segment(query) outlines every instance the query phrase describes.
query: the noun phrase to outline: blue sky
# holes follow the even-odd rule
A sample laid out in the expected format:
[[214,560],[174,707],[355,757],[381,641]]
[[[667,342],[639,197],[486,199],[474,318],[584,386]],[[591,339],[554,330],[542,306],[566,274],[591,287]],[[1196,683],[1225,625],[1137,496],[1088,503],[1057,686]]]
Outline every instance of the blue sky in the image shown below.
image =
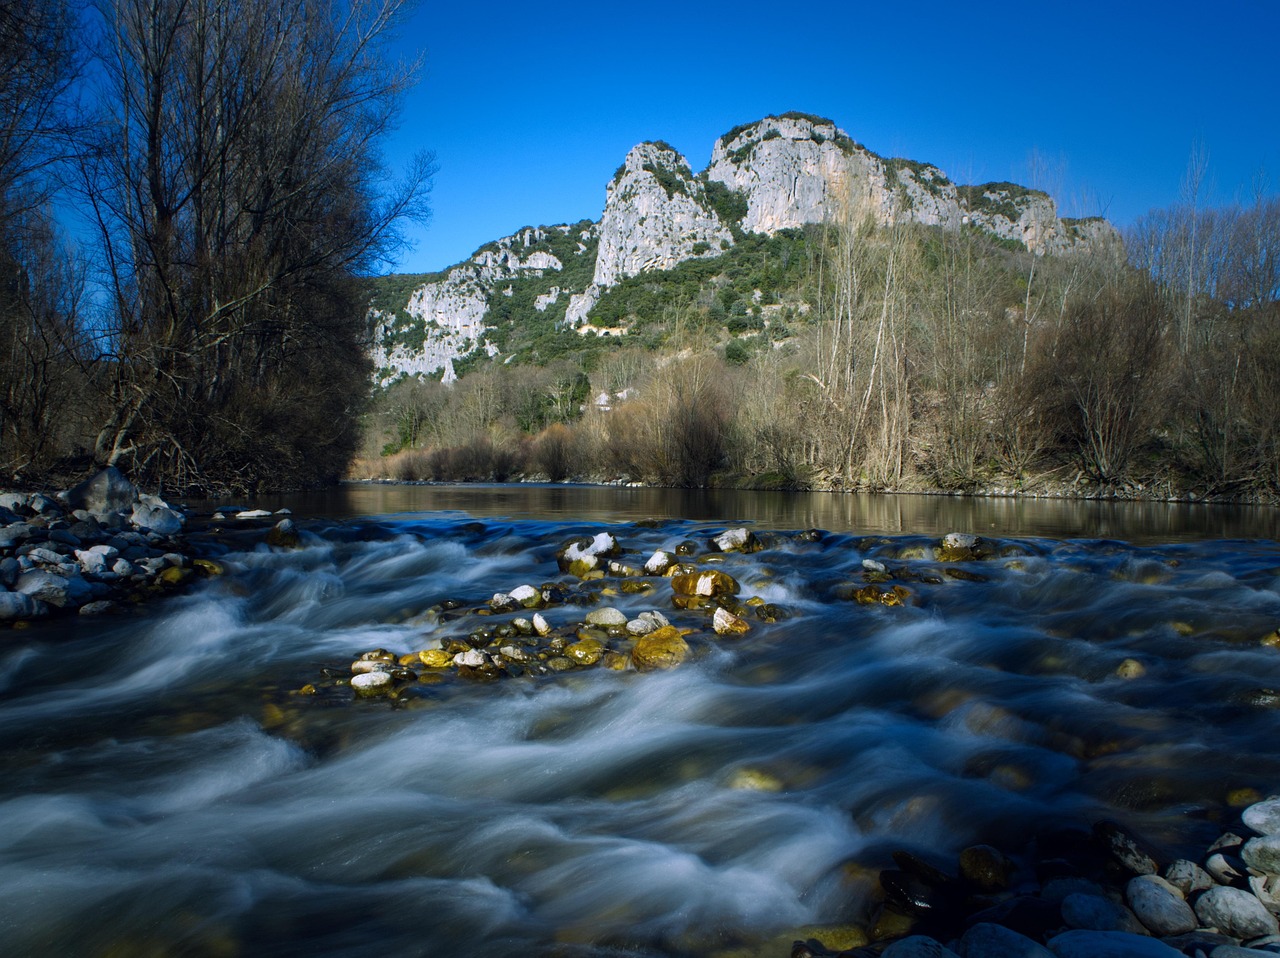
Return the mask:
[[[428,148],[437,156],[430,224],[410,231],[416,245],[395,264],[399,272],[430,272],[461,261],[483,243],[527,226],[599,218],[607,183],[632,144],[662,138],[686,155],[696,172],[706,165],[716,137],[737,124],[792,110],[825,115],[874,152],[935,163],[959,182],[1012,180],[1049,189],[1064,215],[1105,215],[1122,227],[1149,209],[1178,202],[1190,154],[1197,143],[1208,155],[1207,193],[1214,204],[1246,199],[1264,170],[1270,196],[1280,192],[1280,0],[1070,2],[964,3],[765,2],[612,4],[568,0],[554,5],[500,0],[474,5],[424,0],[400,36],[403,53],[425,57],[421,80],[408,96],[389,158]],[[1033,154],[1044,172],[1033,184]]]

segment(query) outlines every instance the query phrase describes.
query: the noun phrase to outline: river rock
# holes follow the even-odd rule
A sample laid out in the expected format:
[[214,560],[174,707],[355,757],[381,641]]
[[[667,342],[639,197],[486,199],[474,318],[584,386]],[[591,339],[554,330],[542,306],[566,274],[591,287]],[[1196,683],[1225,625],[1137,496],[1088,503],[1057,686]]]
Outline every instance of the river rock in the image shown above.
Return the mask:
[[548,635],[552,632],[552,628],[548,621],[539,613],[535,613],[532,617],[531,624],[536,634],[544,637]]
[[1197,864],[1185,859],[1181,859],[1172,863],[1166,870],[1164,876],[1168,882],[1178,889],[1185,898],[1197,892],[1212,888],[1214,883],[1210,875]]
[[881,954],[881,958],[960,958],[955,953],[934,939],[926,936],[917,935],[901,939],[890,944]]
[[1240,889],[1224,886],[1217,886],[1203,893],[1195,903],[1194,912],[1203,926],[1216,928],[1226,934],[1239,939],[1250,939],[1277,934],[1280,930],[1277,920],[1253,895]]
[[541,590],[530,585],[524,584],[513,589],[509,594],[510,598],[521,607],[527,609],[533,609],[540,608],[544,603]]
[[614,607],[604,607],[589,611],[585,618],[586,624],[604,627],[625,627],[628,621],[626,615]]
[[0,621],[10,621],[40,617],[48,614],[49,608],[44,602],[30,595],[16,592],[0,591]]
[[1232,944],[1223,944],[1216,947],[1208,953],[1208,958],[1273,958],[1278,952],[1270,949],[1263,950],[1250,947],[1243,947]]
[[42,493],[34,493],[28,497],[27,506],[38,515],[50,517],[59,516],[63,510],[59,503],[54,499]]
[[957,951],[962,958],[1054,958],[1054,953],[1027,937],[1000,925],[983,922],[971,926],[961,937]]
[[266,542],[270,547],[293,550],[301,547],[301,537],[295,523],[290,518],[285,518],[276,523],[267,533]]
[[479,649],[470,649],[455,654],[451,662],[456,666],[462,666],[474,668],[484,665],[487,661],[487,657]]
[[671,669],[682,663],[688,656],[690,649],[679,630],[671,626],[665,626],[639,638],[631,652],[632,663],[641,671],[648,671],[658,669]]
[[615,557],[621,553],[621,549],[614,536],[607,532],[602,532],[593,537],[577,539],[566,544],[555,554],[560,571],[581,577],[594,570],[600,568],[604,560]]
[[1242,820],[1245,825],[1260,835],[1271,835],[1280,834],[1280,797],[1272,797],[1251,805],[1242,812]]
[[372,695],[381,694],[389,691],[392,685],[392,677],[387,672],[379,671],[373,671],[354,675],[350,681],[351,687],[360,695]]
[[1111,856],[1114,860],[1133,874],[1158,874],[1158,867],[1154,856],[1141,840],[1127,831],[1124,827],[1113,821],[1103,820],[1096,823],[1093,829],[1095,839]]
[[1245,882],[1247,877],[1247,870],[1244,862],[1237,855],[1220,852],[1215,852],[1206,859],[1205,869],[1214,881],[1224,885],[1241,884]]
[[678,563],[678,558],[672,553],[662,550],[657,550],[644,564],[643,569],[648,575],[663,576],[674,565]]
[[1254,838],[1245,843],[1239,855],[1245,864],[1259,871],[1274,875],[1280,874],[1280,835],[1263,835],[1262,837]]
[[137,528],[163,536],[171,536],[181,531],[185,520],[183,516],[163,503],[153,497],[139,502],[133,509],[130,520]]
[[1048,941],[1051,953],[1059,958],[1184,958],[1183,953],[1150,937],[1116,931],[1072,930],[1056,936]]
[[74,487],[67,492],[67,503],[72,510],[81,509],[92,514],[103,514],[129,512],[140,497],[139,491],[116,467],[107,467]]
[[12,492],[0,492],[0,509],[10,512],[16,515],[29,514],[29,510],[27,510],[27,495],[22,493]]
[[959,860],[959,870],[961,877],[981,889],[990,891],[1008,888],[1015,866],[1002,852],[990,845],[975,845],[966,848],[961,852]]
[[85,550],[76,550],[74,554],[79,562],[82,570],[87,575],[102,575],[110,573],[110,567],[119,554],[118,550],[108,545],[97,545]]
[[713,616],[713,628],[717,635],[733,637],[744,634],[750,630],[750,626],[747,621],[723,608],[717,608]]
[[597,664],[604,653],[604,645],[598,640],[587,638],[567,646],[564,650],[565,657],[580,665],[588,666]]
[[73,577],[60,575],[44,570],[33,570],[21,574],[15,586],[15,592],[26,594],[37,600],[58,608],[75,607],[92,598],[92,591],[87,582],[78,576]]
[[1181,891],[1165,879],[1152,875],[1144,875],[1132,878],[1126,887],[1126,898],[1132,911],[1144,926],[1158,936],[1178,935],[1192,931],[1198,926],[1195,913],[1185,900]]
[[1250,890],[1259,901],[1273,914],[1280,915],[1280,876],[1272,875],[1249,875],[1248,884]]
[[1147,930],[1130,910],[1102,896],[1073,893],[1062,899],[1061,908],[1064,922],[1072,928],[1099,931],[1118,931],[1141,935],[1149,934]]
[[727,574],[718,570],[710,570],[673,576],[671,582],[673,590],[677,595],[710,597],[738,594],[740,587],[737,581]]
[[745,528],[737,528],[723,532],[712,539],[713,547],[722,552],[735,552],[750,553],[759,551],[763,548],[762,544],[753,532]]

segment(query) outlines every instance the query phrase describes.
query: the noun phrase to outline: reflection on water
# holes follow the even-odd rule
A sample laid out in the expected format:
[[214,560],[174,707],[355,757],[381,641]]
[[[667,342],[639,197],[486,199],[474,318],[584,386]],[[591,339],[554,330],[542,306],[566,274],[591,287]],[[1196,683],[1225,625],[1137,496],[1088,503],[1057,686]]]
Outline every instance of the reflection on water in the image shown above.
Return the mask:
[[1175,503],[947,496],[769,492],[748,490],[623,488],[558,484],[500,484],[418,485],[353,483],[321,491],[262,498],[253,505],[274,509],[286,506],[301,514],[343,517],[401,514],[453,510],[484,517],[535,518],[612,522],[659,518],[752,522],[764,528],[940,535],[957,530],[1004,536],[1082,537],[1143,542],[1166,542],[1213,538],[1280,538],[1280,510],[1264,507]]
[[[305,549],[270,552],[255,533],[220,538],[229,573],[131,618],[51,622],[5,633],[0,652],[0,938],[6,955],[379,956],[720,956],[810,922],[867,921],[872,908],[858,869],[886,867],[896,847],[951,861],[961,847],[982,840],[1018,856],[1040,830],[1115,817],[1176,853],[1203,850],[1241,792],[1280,789],[1280,620],[1280,559],[1271,512],[1140,505],[532,487],[354,487],[277,504],[332,518],[304,523]],[[292,693],[377,646],[401,656],[511,620],[477,613],[495,592],[560,579],[553,552],[564,539],[609,523],[633,563],[684,541],[700,543],[745,515],[768,537],[764,552],[719,557],[744,590],[789,613],[732,641],[716,637],[705,613],[676,609],[669,579],[629,593],[615,580],[567,584],[580,601],[617,607],[629,617],[657,609],[690,632],[691,660],[669,674],[588,670],[475,684],[452,673],[419,684],[404,702],[354,701],[341,686],[312,697]],[[958,528],[988,534],[993,550],[985,560],[945,564],[932,554],[938,533]],[[850,589],[867,586],[867,560],[882,565],[909,597],[902,606],[850,602]],[[587,608],[565,602],[544,611],[552,626],[573,635]],[[818,542],[790,533],[810,526],[833,530]],[[453,619],[431,611],[446,599],[461,605]]]

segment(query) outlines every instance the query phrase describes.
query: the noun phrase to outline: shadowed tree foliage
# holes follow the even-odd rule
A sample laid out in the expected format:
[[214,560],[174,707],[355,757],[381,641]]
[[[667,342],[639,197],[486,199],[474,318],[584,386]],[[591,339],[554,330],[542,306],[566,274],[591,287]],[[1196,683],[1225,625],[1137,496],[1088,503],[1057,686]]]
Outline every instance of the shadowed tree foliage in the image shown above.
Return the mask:
[[404,4],[399,0],[247,0],[234,6],[214,0],[105,0],[98,63],[107,90],[93,139],[79,166],[79,187],[93,218],[107,275],[109,356],[99,375],[107,410],[93,449],[98,462],[128,465],[137,477],[176,487],[251,491],[264,485],[299,485],[334,478],[345,465],[354,444],[354,409],[366,391],[365,325],[366,277],[397,242],[396,222],[419,211],[430,170],[425,157],[389,197],[379,149],[413,71],[387,65],[386,43]]
[[49,170],[64,154],[72,128],[68,94],[78,72],[72,13],[66,4],[52,0],[0,0],[0,183],[0,467],[6,475],[22,478],[43,472],[70,443],[79,410],[72,407],[73,399],[85,391],[80,364],[86,354],[77,327],[83,271],[55,230],[48,207],[54,181]]

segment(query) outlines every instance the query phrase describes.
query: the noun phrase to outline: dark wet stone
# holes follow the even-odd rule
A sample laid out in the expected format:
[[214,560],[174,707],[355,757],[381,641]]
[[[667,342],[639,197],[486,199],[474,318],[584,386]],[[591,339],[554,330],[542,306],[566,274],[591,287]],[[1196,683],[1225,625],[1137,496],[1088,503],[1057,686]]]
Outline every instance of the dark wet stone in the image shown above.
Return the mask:
[[1132,911],[1146,928],[1160,937],[1188,933],[1197,927],[1196,916],[1178,888],[1166,880],[1154,875],[1134,877],[1126,887],[1126,898]]
[[139,491],[116,467],[107,467],[67,492],[67,502],[71,509],[82,509],[91,513],[107,513],[130,511],[139,497]]
[[915,935],[891,943],[881,954],[881,958],[960,958],[956,954],[936,940],[927,936]]
[[975,845],[964,849],[960,854],[959,865],[961,877],[983,890],[999,890],[1008,888],[1015,869],[1013,863],[1002,852],[990,845]]
[[1093,833],[1102,848],[1106,850],[1114,861],[1133,874],[1157,874],[1159,869],[1154,853],[1139,839],[1118,823],[1106,819],[1095,824]]
[[1030,938],[1002,925],[984,922],[975,925],[966,931],[960,940],[957,950],[961,958],[1054,958],[1054,953]]
[[1207,955],[1215,948],[1225,944],[1230,945],[1237,944],[1236,940],[1216,932],[1200,929],[1185,934],[1165,937],[1160,940],[1164,943],[1186,955],[1193,956],[1199,951]]
[[988,582],[989,578],[980,574],[961,568],[948,567],[944,569],[944,573],[947,577],[961,581],[976,582]]
[[1114,931],[1073,930],[1049,939],[1048,946],[1057,958],[1182,958],[1182,953],[1161,942],[1146,936]]
[[1056,902],[1030,896],[1018,896],[1004,901],[968,917],[967,923],[974,925],[987,923],[1004,926],[1032,939],[1041,940],[1047,933],[1061,928],[1063,923],[1060,905]]
[[1115,903],[1103,896],[1074,893],[1063,898],[1061,909],[1064,922],[1073,928],[1097,931],[1117,931],[1135,934],[1146,934],[1147,930],[1129,909]]

